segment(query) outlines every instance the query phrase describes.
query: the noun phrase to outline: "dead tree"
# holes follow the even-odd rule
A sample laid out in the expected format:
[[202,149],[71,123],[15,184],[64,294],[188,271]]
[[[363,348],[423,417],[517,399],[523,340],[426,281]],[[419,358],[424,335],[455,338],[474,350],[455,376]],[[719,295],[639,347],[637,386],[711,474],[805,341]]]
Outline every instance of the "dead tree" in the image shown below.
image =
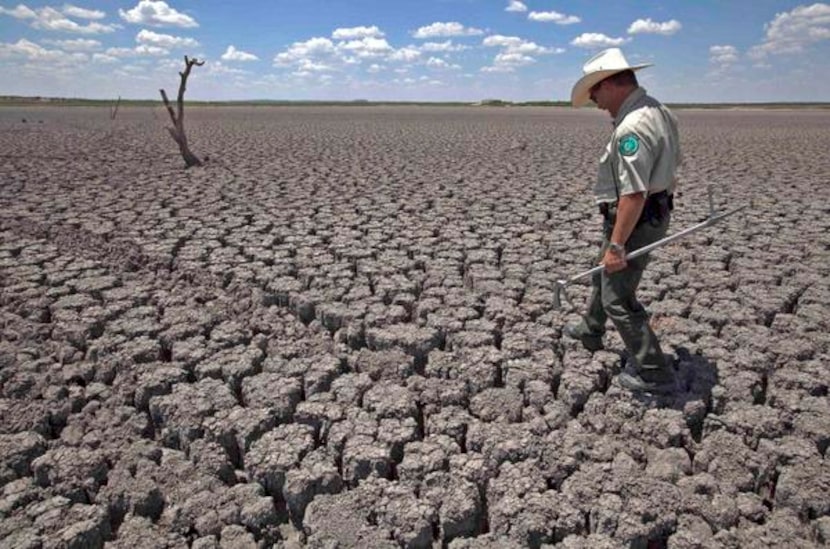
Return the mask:
[[186,55],[184,58],[186,66],[184,72],[180,72],[181,80],[178,93],[177,102],[177,112],[174,112],[164,89],[159,89],[162,97],[173,124],[173,127],[168,127],[168,131],[178,145],[187,168],[194,166],[202,166],[202,161],[191,152],[188,145],[184,127],[184,95],[186,88],[186,82],[191,70],[194,65],[199,66],[204,65],[204,61],[199,61],[196,59],[190,59]]
[[110,118],[111,120],[115,120],[117,115],[120,104],[121,99],[120,95],[117,100],[114,104],[110,106]]

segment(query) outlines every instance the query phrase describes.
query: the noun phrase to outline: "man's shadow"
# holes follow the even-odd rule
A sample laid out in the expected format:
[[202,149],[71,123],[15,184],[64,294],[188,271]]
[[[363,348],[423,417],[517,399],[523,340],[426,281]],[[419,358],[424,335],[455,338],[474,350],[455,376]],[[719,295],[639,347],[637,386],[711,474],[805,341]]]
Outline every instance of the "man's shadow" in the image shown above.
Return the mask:
[[677,379],[677,388],[675,392],[669,395],[661,395],[645,393],[632,393],[633,397],[640,402],[651,407],[677,409],[685,414],[694,438],[699,439],[706,414],[712,409],[712,389],[719,384],[719,376],[716,362],[703,355],[691,353],[686,347],[675,347],[675,354],[674,367]]

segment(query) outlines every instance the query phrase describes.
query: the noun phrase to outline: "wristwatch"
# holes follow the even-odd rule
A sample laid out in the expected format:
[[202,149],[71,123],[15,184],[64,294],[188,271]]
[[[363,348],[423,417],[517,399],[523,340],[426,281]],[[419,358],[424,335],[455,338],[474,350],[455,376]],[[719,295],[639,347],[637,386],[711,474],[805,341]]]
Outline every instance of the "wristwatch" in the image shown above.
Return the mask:
[[624,257],[626,253],[626,251],[623,245],[613,242],[609,243],[609,250],[613,253],[619,256]]

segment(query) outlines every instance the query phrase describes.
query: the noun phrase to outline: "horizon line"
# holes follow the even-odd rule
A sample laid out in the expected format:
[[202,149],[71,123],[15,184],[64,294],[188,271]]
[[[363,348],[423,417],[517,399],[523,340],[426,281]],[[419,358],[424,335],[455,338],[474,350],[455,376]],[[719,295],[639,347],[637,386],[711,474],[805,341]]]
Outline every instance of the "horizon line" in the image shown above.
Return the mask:
[[[538,99],[516,101],[491,98],[476,100],[418,100],[372,99],[355,98],[355,99],[186,99],[185,103],[193,105],[218,106],[225,105],[265,105],[269,104],[288,105],[294,104],[333,105],[360,105],[364,106],[381,105],[410,105],[493,106],[571,106],[570,100]],[[0,95],[0,106],[16,103],[38,103],[42,104],[57,103],[112,104],[119,102],[126,104],[164,104],[161,99],[140,99],[72,97],[25,95]],[[668,107],[698,107],[705,106],[718,107],[751,106],[762,107],[786,106],[805,107],[830,107],[830,101],[757,101],[735,102],[664,102]]]

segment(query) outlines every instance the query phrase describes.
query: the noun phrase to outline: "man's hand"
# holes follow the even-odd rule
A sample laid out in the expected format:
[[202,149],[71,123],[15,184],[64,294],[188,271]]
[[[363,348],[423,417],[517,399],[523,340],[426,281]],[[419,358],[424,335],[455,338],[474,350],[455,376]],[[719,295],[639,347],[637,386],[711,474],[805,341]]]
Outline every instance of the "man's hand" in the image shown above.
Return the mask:
[[606,272],[613,273],[620,271],[626,268],[627,262],[625,258],[625,254],[614,250],[609,247],[605,252],[603,258],[602,263],[605,267]]
[[[615,222],[610,241],[622,244],[626,242],[631,234],[642,212],[646,199],[646,193],[635,193],[621,196],[618,202]],[[607,273],[614,273],[624,269],[627,265],[624,250],[616,252],[609,248],[605,253],[602,262]]]

